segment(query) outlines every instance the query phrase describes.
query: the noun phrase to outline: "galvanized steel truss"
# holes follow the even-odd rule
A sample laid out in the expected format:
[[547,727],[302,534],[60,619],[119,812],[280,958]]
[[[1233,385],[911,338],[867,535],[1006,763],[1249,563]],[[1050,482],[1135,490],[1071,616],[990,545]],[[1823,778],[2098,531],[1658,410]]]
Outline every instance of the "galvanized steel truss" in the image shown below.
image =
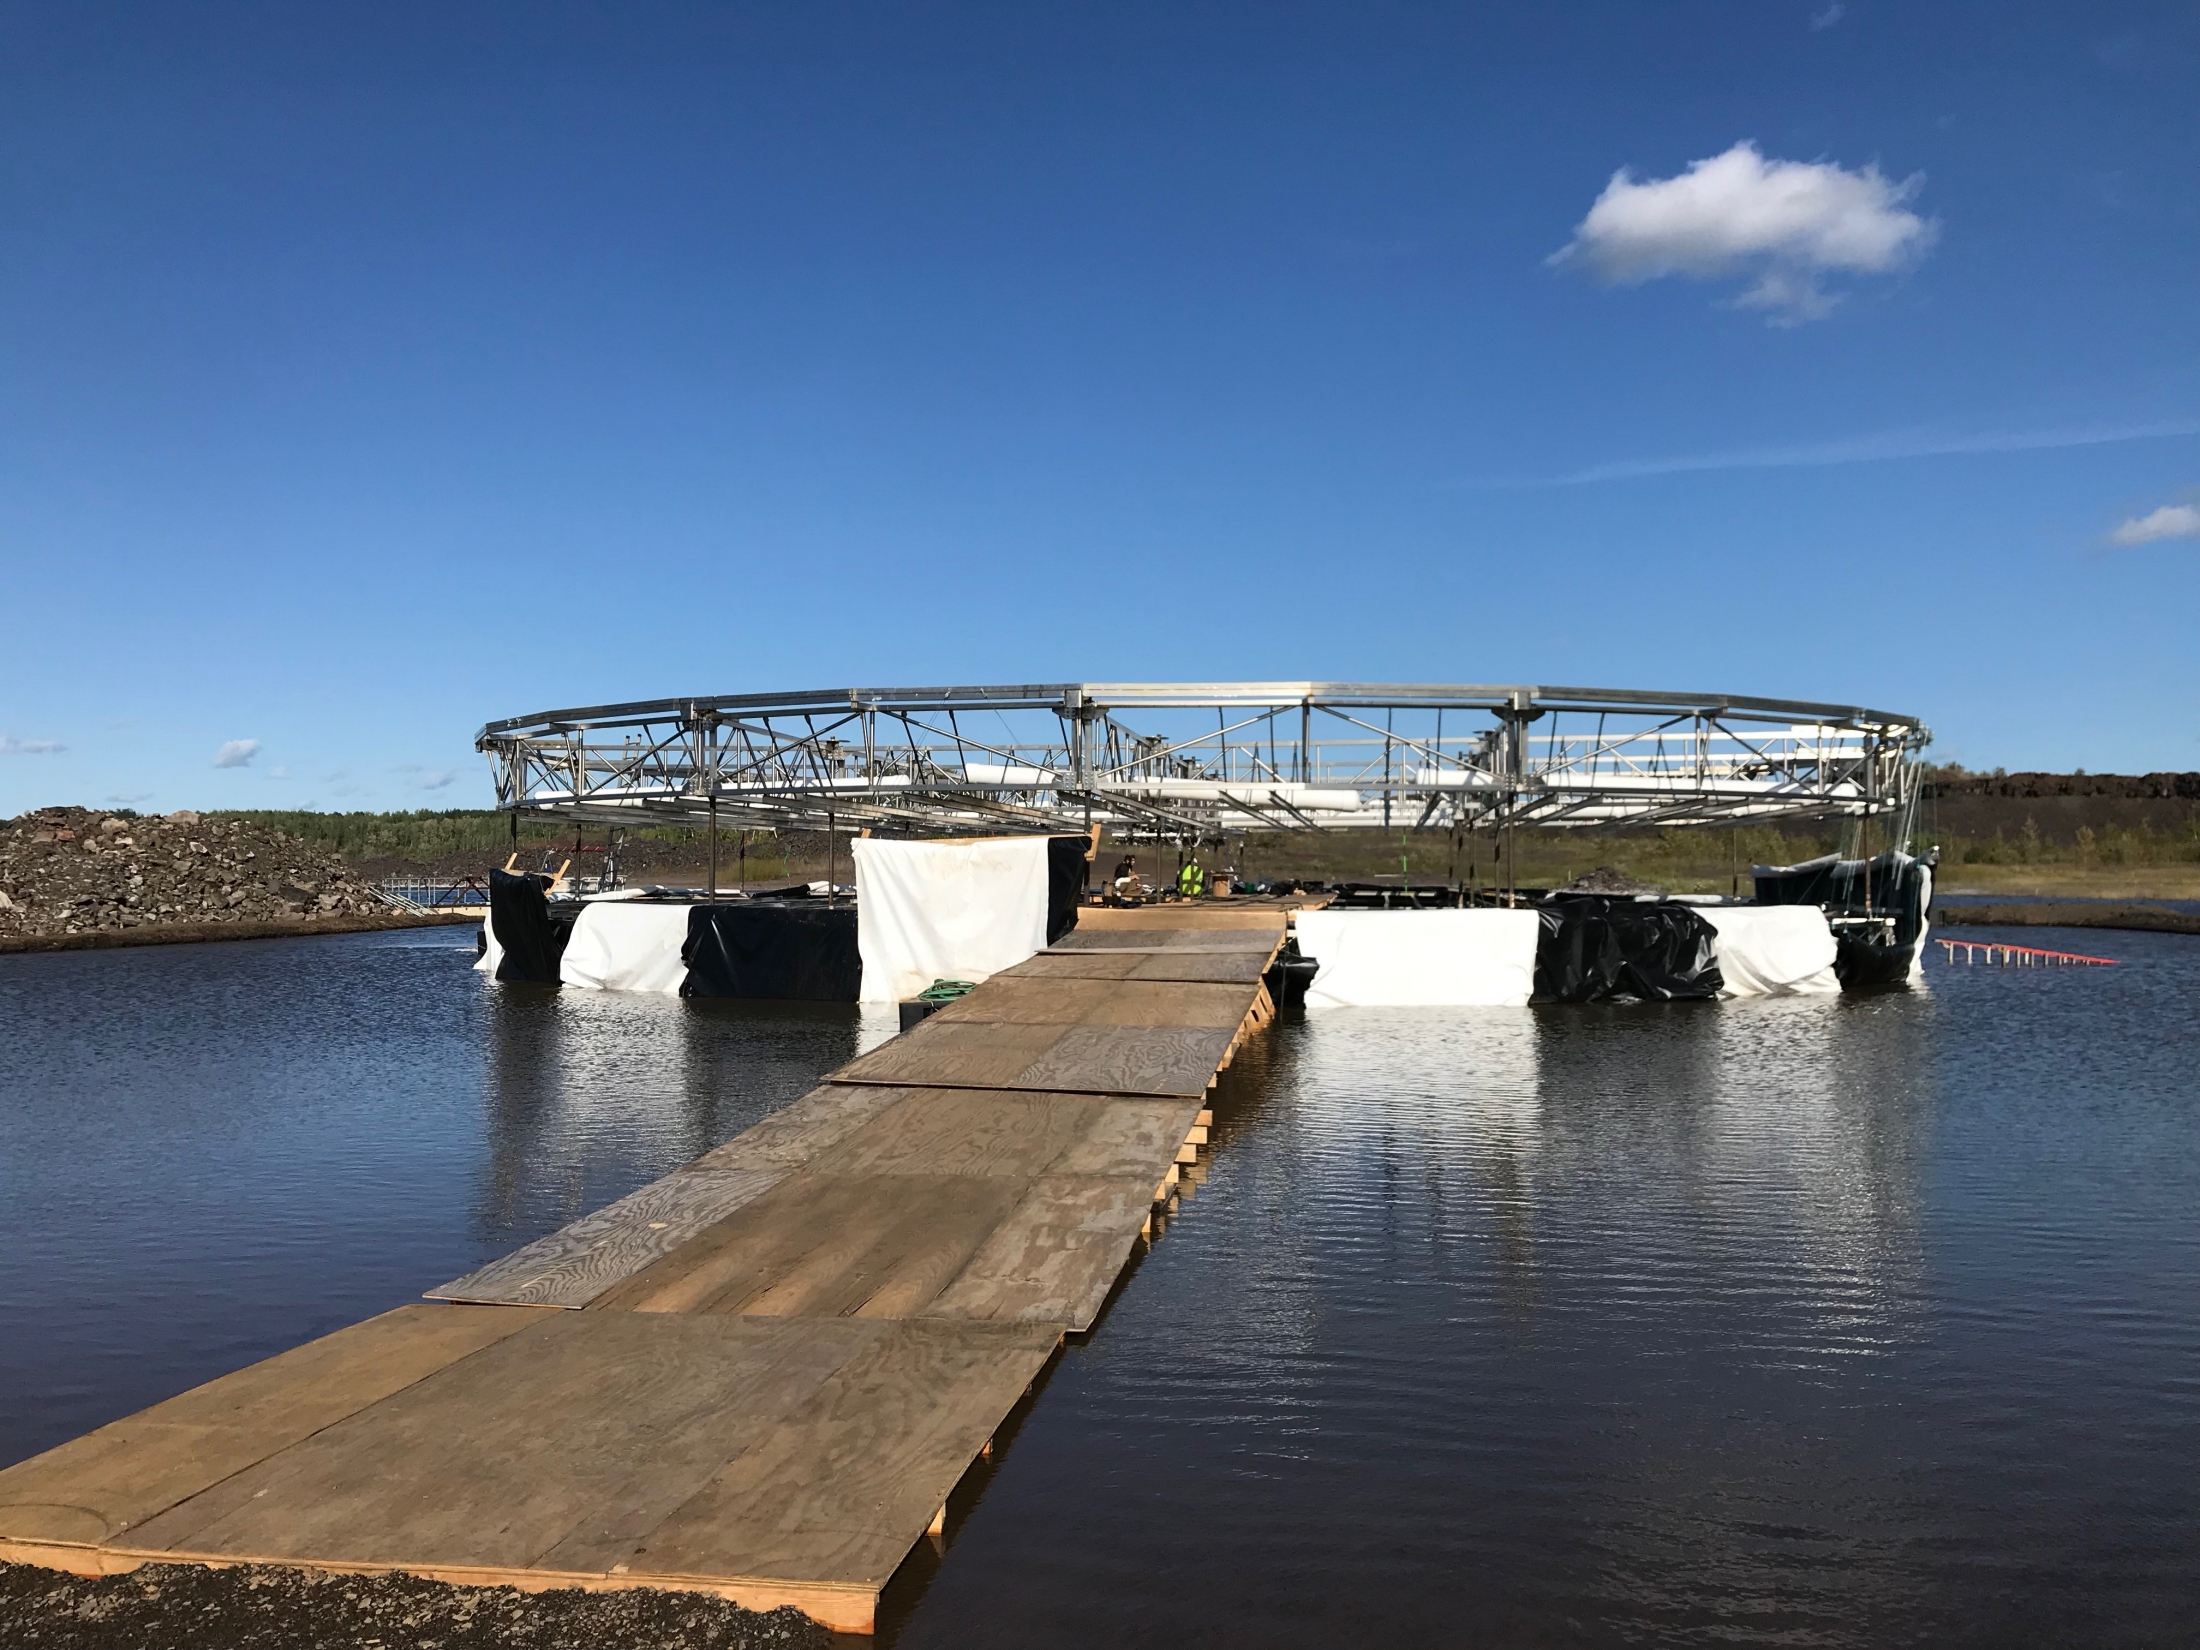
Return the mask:
[[937,835],[1059,832],[1101,823],[1117,836],[1193,843],[1245,830],[1476,829],[1502,825],[1592,828],[1701,825],[1906,812],[1916,795],[1919,755],[1931,736],[1918,719],[1860,707],[1719,695],[1555,687],[1281,683],[1137,684],[1086,683],[833,691],[673,699],[557,711],[489,723],[476,738],[494,765],[499,808],[618,825],[667,824]]

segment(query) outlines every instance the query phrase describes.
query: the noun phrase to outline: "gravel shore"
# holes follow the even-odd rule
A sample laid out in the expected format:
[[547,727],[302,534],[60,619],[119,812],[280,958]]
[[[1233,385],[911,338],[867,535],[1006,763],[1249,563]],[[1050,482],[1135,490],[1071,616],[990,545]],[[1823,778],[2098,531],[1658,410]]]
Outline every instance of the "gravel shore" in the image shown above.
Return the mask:
[[217,1569],[188,1565],[150,1565],[126,1574],[87,1579],[31,1566],[0,1564],[0,1642],[13,1650],[821,1650],[833,1641],[823,1628],[790,1607],[759,1614],[707,1595],[640,1589],[595,1593],[569,1589],[530,1594],[507,1588],[458,1587],[405,1575],[351,1576],[260,1566]]

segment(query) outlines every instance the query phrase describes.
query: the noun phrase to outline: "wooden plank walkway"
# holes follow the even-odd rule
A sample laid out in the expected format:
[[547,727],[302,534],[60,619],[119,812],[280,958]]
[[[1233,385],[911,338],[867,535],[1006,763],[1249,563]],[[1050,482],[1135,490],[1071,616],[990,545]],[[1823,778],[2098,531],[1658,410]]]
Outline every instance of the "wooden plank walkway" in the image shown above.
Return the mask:
[[948,1495],[1068,1334],[1089,1330],[1142,1234],[1206,1139],[1205,1090],[1273,1010],[1260,979],[1285,937],[1283,907],[1088,909],[1064,940],[835,1073],[811,1094],[672,1174],[406,1306],[222,1378],[0,1472],[0,1559],[105,1574],[151,1561],[266,1562],[532,1588],[650,1586],[704,1590],[760,1609],[791,1603],[839,1631],[871,1631],[878,1594],[914,1544],[941,1527]]

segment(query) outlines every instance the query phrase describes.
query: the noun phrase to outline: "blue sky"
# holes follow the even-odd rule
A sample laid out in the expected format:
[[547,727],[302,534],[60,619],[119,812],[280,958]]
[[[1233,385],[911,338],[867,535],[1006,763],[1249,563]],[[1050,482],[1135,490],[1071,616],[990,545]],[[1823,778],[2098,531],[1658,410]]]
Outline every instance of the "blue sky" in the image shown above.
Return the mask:
[[471,733],[487,718],[612,699],[869,683],[1251,677],[1636,685],[1862,701],[1926,717],[1943,760],[2120,771],[2200,768],[2200,301],[2200,5],[1751,4],[1648,6],[11,6],[0,10],[0,805],[447,807],[490,799]]

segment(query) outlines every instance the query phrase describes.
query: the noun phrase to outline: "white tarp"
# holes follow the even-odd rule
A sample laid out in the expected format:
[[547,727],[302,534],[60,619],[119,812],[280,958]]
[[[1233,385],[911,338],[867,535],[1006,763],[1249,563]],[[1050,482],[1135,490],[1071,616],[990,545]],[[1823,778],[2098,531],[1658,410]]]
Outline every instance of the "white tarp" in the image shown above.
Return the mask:
[[1921,985],[1924,980],[1923,958],[1930,929],[1929,917],[1922,914],[1930,912],[1934,885],[1934,869],[1928,865],[1921,865],[1918,870],[1922,879],[1919,897],[1921,917],[1911,963],[1907,978],[1911,985]]
[[492,918],[485,914],[482,927],[485,948],[474,966],[475,970],[486,973],[493,979],[501,962],[503,949],[496,935]]
[[1309,911],[1295,917],[1299,951],[1320,965],[1304,1001],[1309,1008],[1347,1006],[1526,1006],[1532,993],[1540,922],[1535,912],[1524,910],[1438,910],[1430,911]]
[[1780,906],[1699,906],[1692,909],[1715,929],[1714,955],[1728,996],[1839,993],[1840,986],[1834,971],[1835,941],[1824,912],[1814,906],[1788,905]]
[[688,972],[681,953],[688,934],[690,904],[594,902],[583,905],[559,965],[563,985],[613,990],[678,994]]
[[896,1002],[914,997],[939,978],[979,981],[1030,957],[1045,947],[1049,884],[1046,837],[964,843],[940,843],[859,839],[852,842],[856,879],[862,1003]]

